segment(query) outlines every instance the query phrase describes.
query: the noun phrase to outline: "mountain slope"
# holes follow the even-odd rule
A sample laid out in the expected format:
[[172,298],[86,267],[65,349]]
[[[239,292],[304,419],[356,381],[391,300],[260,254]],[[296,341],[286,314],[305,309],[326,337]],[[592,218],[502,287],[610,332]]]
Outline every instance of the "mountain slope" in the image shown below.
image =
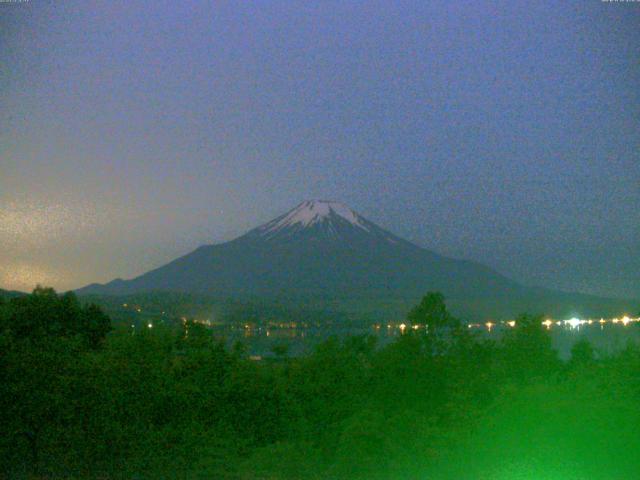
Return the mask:
[[80,290],[80,294],[126,294],[162,290],[209,294],[219,297],[248,298],[275,298],[360,309],[365,305],[387,304],[389,311],[399,312],[428,290],[441,290],[460,314],[503,316],[513,315],[519,310],[551,303],[544,313],[551,313],[551,305],[562,305],[566,294],[525,288],[481,264],[444,257],[406,241],[381,228],[340,203],[316,200],[303,202],[294,209],[232,241],[217,245],[204,246],[159,268],[128,281],[116,280],[104,285],[91,285]]
[[0,289],[0,297],[5,299],[9,299],[22,296],[27,295],[27,294],[23,292],[15,291]]

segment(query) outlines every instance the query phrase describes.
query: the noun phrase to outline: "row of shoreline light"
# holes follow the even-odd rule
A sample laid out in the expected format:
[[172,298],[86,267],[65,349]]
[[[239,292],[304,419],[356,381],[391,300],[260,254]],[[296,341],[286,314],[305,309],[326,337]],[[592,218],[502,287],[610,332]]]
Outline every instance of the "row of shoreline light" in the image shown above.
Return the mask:
[[[575,317],[570,319],[562,320],[553,320],[549,318],[541,321],[541,326],[548,330],[554,327],[562,327],[570,329],[578,329],[583,326],[588,325],[599,325],[602,327],[607,324],[627,326],[632,323],[640,323],[640,317],[634,318],[625,315],[625,316],[608,319],[601,318],[599,319],[580,319]],[[509,320],[507,321],[489,321],[482,323],[470,323],[466,325],[470,329],[486,328],[490,333],[495,327],[503,327],[514,328],[518,325],[516,320]],[[420,325],[410,325],[403,323],[398,324],[387,324],[386,326],[389,330],[398,328],[402,334],[409,329],[416,330],[424,327]],[[373,329],[379,330],[382,325],[376,324]]]
[[[553,320],[548,318],[541,322],[541,326],[545,327],[548,330],[555,326],[568,328],[571,329],[577,329],[582,326],[598,324],[602,327],[607,324],[618,324],[626,326],[632,323],[640,322],[640,317],[633,318],[626,315],[622,317],[609,319],[599,318],[601,319],[580,319],[575,317],[567,320]],[[484,323],[472,323],[468,324],[468,328],[486,328],[489,332],[495,327],[499,325],[506,326],[512,328],[516,327],[517,323],[514,319],[509,321],[496,322],[488,321]]]

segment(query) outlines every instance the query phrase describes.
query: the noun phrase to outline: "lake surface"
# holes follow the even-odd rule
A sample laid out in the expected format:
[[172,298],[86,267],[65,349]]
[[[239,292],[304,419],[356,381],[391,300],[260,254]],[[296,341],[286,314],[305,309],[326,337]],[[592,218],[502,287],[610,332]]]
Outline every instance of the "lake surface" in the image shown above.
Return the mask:
[[[269,357],[274,355],[272,349],[276,346],[287,346],[289,356],[298,356],[312,351],[315,346],[333,336],[340,338],[361,335],[372,335],[376,337],[379,345],[388,344],[406,331],[407,327],[401,328],[401,325],[382,326],[363,328],[284,328],[277,329],[232,327],[214,328],[214,334],[220,338],[225,338],[229,345],[241,340],[247,347],[249,355],[259,357]],[[554,325],[549,328],[554,346],[564,360],[569,358],[572,346],[581,339],[587,339],[593,346],[597,354],[605,355],[620,351],[630,342],[640,345],[640,322],[626,324],[609,322],[605,324],[595,322],[574,327],[567,325]],[[470,330],[481,338],[497,340],[510,328],[506,323],[488,326],[484,324],[470,326]]]

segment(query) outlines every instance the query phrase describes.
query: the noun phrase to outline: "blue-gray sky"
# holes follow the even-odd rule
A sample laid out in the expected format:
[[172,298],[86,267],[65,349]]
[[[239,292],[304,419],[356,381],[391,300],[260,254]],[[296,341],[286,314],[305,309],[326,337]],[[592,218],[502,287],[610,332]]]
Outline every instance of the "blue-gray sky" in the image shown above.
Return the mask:
[[338,199],[385,228],[442,254],[481,261],[524,283],[607,295],[640,297],[640,3],[581,1],[439,2],[332,2],[78,1],[0,3],[0,287],[30,290],[38,281],[63,290],[118,277],[130,278],[203,244],[228,240],[309,198]]

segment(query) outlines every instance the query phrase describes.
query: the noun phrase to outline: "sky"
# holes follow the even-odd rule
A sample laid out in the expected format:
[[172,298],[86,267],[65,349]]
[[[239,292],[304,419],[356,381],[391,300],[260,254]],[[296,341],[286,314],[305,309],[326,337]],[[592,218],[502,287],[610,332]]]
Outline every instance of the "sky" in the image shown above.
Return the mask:
[[439,1],[322,2],[82,1],[0,1],[0,288],[31,290],[37,282],[65,290],[120,277],[129,279],[202,245],[227,241],[311,198],[339,200],[386,229],[443,255],[479,261],[522,283],[610,296],[640,298],[640,4],[596,0],[523,2]]

